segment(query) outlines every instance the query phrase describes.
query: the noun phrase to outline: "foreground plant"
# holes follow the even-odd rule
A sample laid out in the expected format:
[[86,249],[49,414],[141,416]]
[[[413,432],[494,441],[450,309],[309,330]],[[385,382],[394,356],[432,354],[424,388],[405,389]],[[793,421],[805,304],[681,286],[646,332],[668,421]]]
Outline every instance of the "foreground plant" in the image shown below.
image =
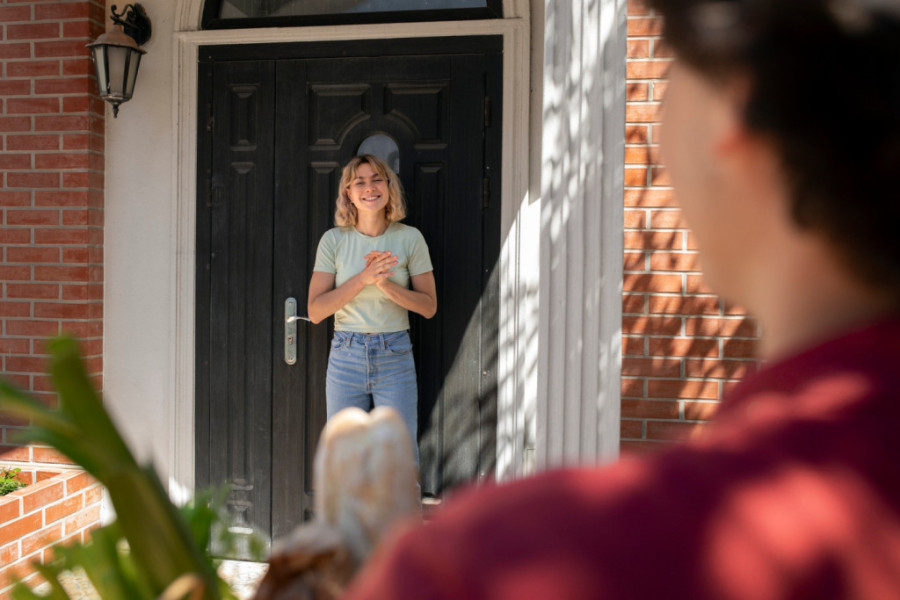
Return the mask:
[[19,468],[5,469],[0,469],[0,496],[3,496],[26,486],[26,483],[18,479],[18,473],[22,470]]
[[59,338],[50,343],[50,373],[59,396],[59,409],[50,409],[7,382],[0,380],[0,410],[30,420],[32,425],[21,438],[21,442],[40,442],[51,446],[81,466],[106,488],[117,515],[115,523],[93,531],[88,544],[54,548],[57,559],[53,563],[35,566],[51,587],[50,595],[40,596],[20,583],[14,592],[16,600],[43,598],[66,600],[70,598],[59,580],[62,573],[81,568],[104,600],[180,599],[203,600],[229,599],[236,597],[217,574],[212,559],[205,553],[216,516],[207,496],[180,510],[172,503],[152,465],[139,465],[103,406],[99,394],[94,390],[79,354],[77,343],[72,338]]

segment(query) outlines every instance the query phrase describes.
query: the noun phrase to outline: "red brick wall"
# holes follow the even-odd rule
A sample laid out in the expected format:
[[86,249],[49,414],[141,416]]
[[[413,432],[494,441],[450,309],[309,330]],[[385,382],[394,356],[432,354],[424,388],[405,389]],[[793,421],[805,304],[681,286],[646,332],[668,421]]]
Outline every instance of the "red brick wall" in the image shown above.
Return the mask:
[[58,542],[85,542],[88,533],[100,524],[102,490],[100,485],[84,472],[72,470],[60,473],[37,470],[20,472],[21,479],[28,481],[31,485],[0,498],[0,600],[11,598],[11,585],[14,575],[34,586],[38,581],[33,562],[47,563],[52,557],[51,546]]
[[665,74],[672,56],[661,42],[662,20],[636,0],[629,0],[628,31],[625,193],[625,267],[623,310],[622,450],[627,451],[658,447],[660,443],[686,436],[699,429],[713,415],[724,391],[758,364],[752,356],[758,326],[741,311],[724,306],[703,284],[698,268],[696,246],[674,202],[671,187],[658,157],[659,130],[657,113],[666,87]]
[[[63,331],[81,337],[91,372],[99,378],[102,368],[104,105],[97,97],[92,64],[85,45],[105,30],[105,5],[100,0],[0,0],[0,163],[0,220],[0,374],[37,395],[54,402],[46,373],[46,340]],[[20,422],[0,415],[0,461],[56,462],[58,458],[48,448],[15,448],[10,440]]]

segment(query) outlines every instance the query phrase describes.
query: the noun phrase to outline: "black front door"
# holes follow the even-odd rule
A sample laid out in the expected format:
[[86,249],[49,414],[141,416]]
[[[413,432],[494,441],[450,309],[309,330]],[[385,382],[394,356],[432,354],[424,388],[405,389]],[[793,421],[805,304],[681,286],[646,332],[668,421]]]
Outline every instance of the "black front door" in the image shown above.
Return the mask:
[[488,475],[493,467],[495,454],[498,297],[501,54],[498,37],[438,40],[204,48],[201,52],[197,254],[197,324],[196,467],[198,488],[230,482],[229,508],[234,529],[254,527],[273,538],[284,534],[308,515],[312,507],[311,462],[325,417],[324,382],[332,323],[298,323],[294,365],[285,360],[285,301],[295,298],[299,314],[305,314],[307,288],[319,238],[332,224],[341,166],[375,138],[393,144],[408,205],[407,223],[423,231],[434,264],[440,309],[432,320],[410,316],[419,384],[420,455],[423,494],[437,497],[457,484]]

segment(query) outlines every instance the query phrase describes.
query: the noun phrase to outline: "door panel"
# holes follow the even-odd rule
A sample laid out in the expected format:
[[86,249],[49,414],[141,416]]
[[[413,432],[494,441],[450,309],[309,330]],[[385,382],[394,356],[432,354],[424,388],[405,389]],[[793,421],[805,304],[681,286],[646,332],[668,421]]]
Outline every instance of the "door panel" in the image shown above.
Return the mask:
[[[315,325],[298,322],[298,357],[294,366],[283,361],[284,300],[293,296],[304,315],[309,281],[319,238],[331,226],[341,168],[370,134],[389,135],[400,150],[400,175],[408,203],[407,223],[423,231],[434,263],[439,309],[430,321],[410,315],[419,384],[420,455],[423,493],[434,496],[491,472],[494,459],[498,301],[493,273],[499,254],[499,113],[486,125],[485,95],[493,93],[493,106],[500,106],[501,55],[495,51],[400,56],[304,57],[298,44],[270,60],[212,60],[201,68],[201,109],[207,106],[209,131],[200,130],[200,174],[209,171],[208,183],[198,182],[198,324],[197,427],[198,485],[233,481],[229,505],[236,523],[249,523],[278,538],[309,515],[312,507],[312,458],[325,417],[324,384],[332,322]],[[258,487],[266,487],[270,496],[256,495]],[[270,512],[256,505],[269,502]],[[220,466],[220,456],[233,456]]]
[[198,460],[198,483],[205,487],[229,481],[232,487],[227,502],[235,529],[242,530],[253,526],[270,530],[271,512],[271,343],[272,246],[273,148],[273,112],[274,68],[270,63],[248,62],[213,64],[208,75],[220,90],[211,101],[218,120],[209,123],[213,140],[209,189],[198,212],[198,305],[203,307],[198,316],[198,341],[197,358],[203,377],[197,381],[206,387],[202,409],[198,403],[198,427],[204,426],[207,449],[202,467]]

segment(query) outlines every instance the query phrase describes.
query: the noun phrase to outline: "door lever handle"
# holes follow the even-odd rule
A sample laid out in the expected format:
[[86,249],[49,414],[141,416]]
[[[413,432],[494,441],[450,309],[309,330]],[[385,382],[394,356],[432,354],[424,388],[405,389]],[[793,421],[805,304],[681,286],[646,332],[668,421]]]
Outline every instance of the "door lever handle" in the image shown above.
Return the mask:
[[302,320],[311,322],[310,318],[297,315],[297,302],[295,298],[290,297],[285,300],[284,309],[284,360],[287,365],[294,365],[297,361],[297,321]]

